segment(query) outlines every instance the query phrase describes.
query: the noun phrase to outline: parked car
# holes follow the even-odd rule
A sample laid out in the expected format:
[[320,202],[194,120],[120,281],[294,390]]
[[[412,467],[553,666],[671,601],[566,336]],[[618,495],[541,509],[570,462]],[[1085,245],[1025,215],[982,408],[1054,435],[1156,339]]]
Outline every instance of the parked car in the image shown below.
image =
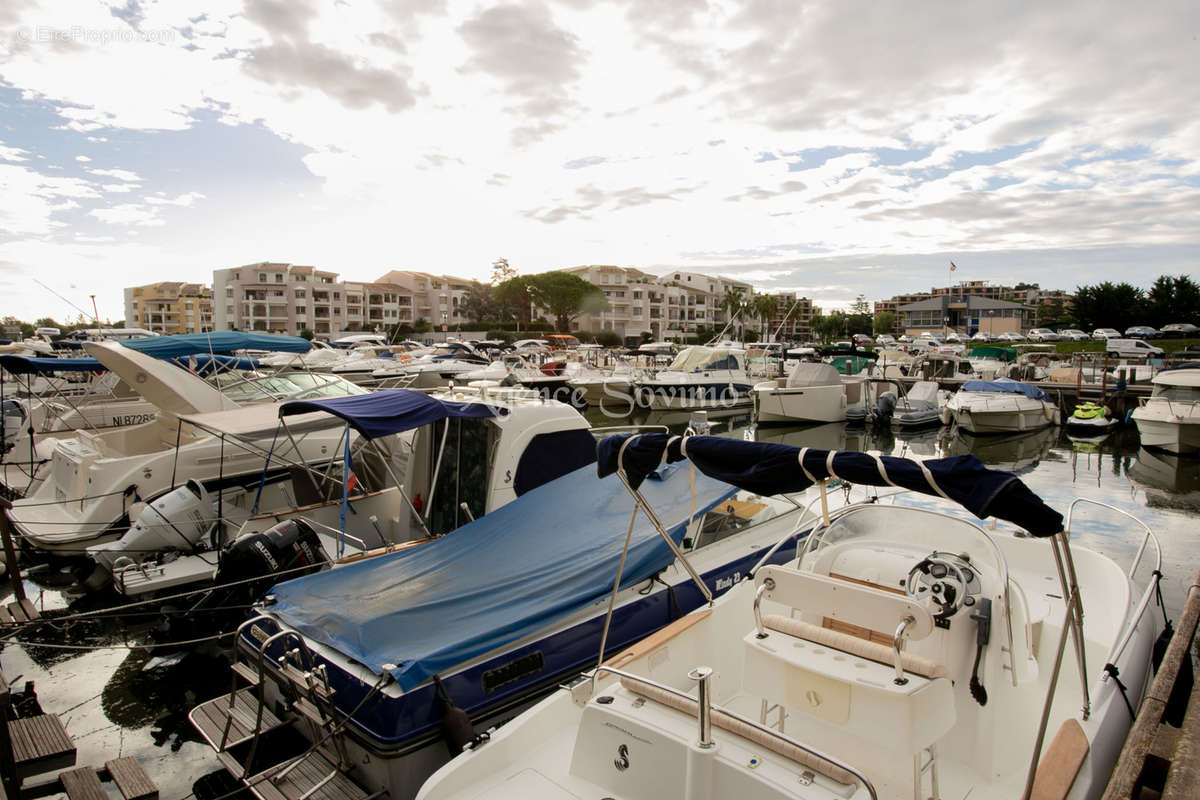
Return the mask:
[[887,346],[895,344],[897,341],[895,337],[889,334],[878,334],[875,339],[876,344],[883,346]]
[[1032,328],[1028,333],[1027,337],[1030,341],[1037,342],[1044,342],[1059,341],[1063,339],[1059,334],[1048,328]]
[[1121,333],[1115,329],[1111,328],[1096,328],[1092,334],[1092,339],[1095,340],[1102,341],[1111,338],[1116,338],[1121,336]]
[[1125,337],[1130,338],[1137,338],[1146,339],[1157,338],[1161,335],[1157,329],[1149,326],[1138,325],[1127,328],[1125,332]]
[[854,334],[852,337],[853,344],[856,345],[868,346],[873,344],[874,340],[869,335],[863,334]]
[[1106,354],[1110,357],[1140,357],[1145,358],[1150,357],[1161,358],[1164,354],[1164,349],[1150,344],[1143,339],[1133,338],[1112,338],[1105,341]]
[[946,334],[945,339],[945,343],[962,343],[967,341],[967,337],[956,332],[952,331]]
[[1188,323],[1175,323],[1164,325],[1160,332],[1162,336],[1174,338],[1193,338],[1200,335],[1200,329],[1195,325]]
[[1021,342],[1025,340],[1025,338],[1022,334],[1015,332],[1005,332],[998,335],[997,339],[998,341],[1013,342]]
[[903,334],[897,338],[897,342],[904,343],[912,343],[914,340],[912,336],[905,334]]
[[971,336],[971,341],[987,343],[996,341],[996,337],[992,334],[984,331],[980,331]]
[[1088,341],[1091,337],[1084,331],[1077,329],[1063,329],[1058,332],[1065,340],[1072,341]]

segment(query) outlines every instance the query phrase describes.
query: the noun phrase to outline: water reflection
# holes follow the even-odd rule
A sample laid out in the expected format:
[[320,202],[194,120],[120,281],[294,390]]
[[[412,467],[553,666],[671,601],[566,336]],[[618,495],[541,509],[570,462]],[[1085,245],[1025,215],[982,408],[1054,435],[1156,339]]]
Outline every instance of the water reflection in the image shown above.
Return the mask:
[[1139,448],[1135,460],[1128,466],[1128,475],[1133,482],[1144,489],[1149,507],[1175,509],[1200,513],[1200,460],[1168,453],[1163,451]]
[[944,435],[942,451],[942,456],[973,455],[990,467],[1019,474],[1029,471],[1050,455],[1050,448],[1057,440],[1059,431],[1055,428],[1045,428],[1014,435],[986,436],[977,436],[959,431],[954,431]]

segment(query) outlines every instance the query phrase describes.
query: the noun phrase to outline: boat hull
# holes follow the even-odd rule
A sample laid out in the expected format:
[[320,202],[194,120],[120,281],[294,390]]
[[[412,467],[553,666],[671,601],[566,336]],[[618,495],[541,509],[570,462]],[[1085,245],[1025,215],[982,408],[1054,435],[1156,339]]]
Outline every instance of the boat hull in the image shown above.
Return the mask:
[[756,386],[753,391],[757,421],[762,422],[797,423],[812,422],[837,422],[847,419],[846,395],[841,385],[833,386],[814,386],[798,388],[779,387],[771,382],[765,385]]

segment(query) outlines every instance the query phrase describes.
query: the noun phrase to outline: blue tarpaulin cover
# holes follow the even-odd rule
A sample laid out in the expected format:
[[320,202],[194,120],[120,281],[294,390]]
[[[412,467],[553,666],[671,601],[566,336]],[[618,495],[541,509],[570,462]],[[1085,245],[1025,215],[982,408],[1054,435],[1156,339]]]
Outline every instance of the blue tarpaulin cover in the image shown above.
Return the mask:
[[[427,544],[279,584],[270,591],[277,600],[271,612],[307,636],[340,651],[380,675],[387,663],[396,666],[390,671],[406,691],[456,665],[538,631],[606,596],[611,591],[633,506],[629,494],[615,477],[597,481],[590,465],[541,486],[481,518]],[[659,480],[647,480],[643,492],[676,542],[680,541],[691,507],[688,469],[668,466]],[[638,514],[623,574],[623,587],[643,581],[670,564],[674,557],[642,513]],[[733,494],[733,486],[696,474],[696,517]]]
[[279,417],[315,411],[323,411],[345,419],[360,435],[370,439],[416,428],[449,417],[468,417],[477,418],[497,416],[509,413],[506,408],[481,403],[446,401],[416,391],[404,389],[391,389],[353,396],[291,401],[283,404],[279,410]]
[[1034,385],[1005,378],[1000,378],[993,381],[968,381],[963,384],[962,390],[967,391],[1000,392],[1021,394],[1036,400],[1046,400],[1050,399],[1041,389]]
[[665,434],[621,435],[604,438],[598,445],[598,471],[601,477],[616,472],[619,459],[634,487],[659,464],[689,459],[703,473],[747,490],[768,495],[799,491],[828,476],[854,483],[877,486],[892,485],[935,496],[945,496],[981,518],[993,516],[1015,523],[1038,536],[1050,536],[1063,530],[1062,515],[1050,508],[1012,473],[988,469],[978,458],[968,455],[921,461],[849,451],[832,451],[707,436],[682,437]]
[[13,374],[47,374],[57,372],[100,372],[107,371],[106,367],[94,358],[54,358],[32,357],[7,354],[0,356],[0,366]]
[[304,353],[311,349],[311,343],[300,337],[230,331],[214,331],[207,333],[169,335],[126,340],[121,342],[123,346],[160,359],[170,359],[206,353],[229,354],[238,350],[260,350],[296,353]]

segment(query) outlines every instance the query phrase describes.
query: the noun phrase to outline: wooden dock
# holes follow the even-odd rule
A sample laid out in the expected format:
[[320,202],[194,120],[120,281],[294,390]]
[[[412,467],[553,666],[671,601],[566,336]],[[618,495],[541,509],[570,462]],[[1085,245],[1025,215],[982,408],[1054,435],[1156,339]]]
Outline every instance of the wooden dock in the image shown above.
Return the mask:
[[1178,626],[1150,689],[1131,728],[1102,800],[1147,800],[1154,797],[1163,800],[1183,800],[1200,796],[1200,693],[1194,684],[1180,727],[1169,724],[1164,718],[1184,664],[1191,659],[1191,651],[1200,617],[1200,573],[1197,573],[1188,592]]
[[[11,689],[0,672],[0,800],[28,800],[65,793],[70,800],[109,800],[110,795],[103,782],[111,782],[124,800],[157,800],[158,789],[136,759],[129,757],[109,759],[102,768],[84,766],[66,769],[75,765],[77,753],[76,746],[57,715],[44,713],[18,717],[13,712]],[[38,778],[37,782],[27,782],[33,778]]]

